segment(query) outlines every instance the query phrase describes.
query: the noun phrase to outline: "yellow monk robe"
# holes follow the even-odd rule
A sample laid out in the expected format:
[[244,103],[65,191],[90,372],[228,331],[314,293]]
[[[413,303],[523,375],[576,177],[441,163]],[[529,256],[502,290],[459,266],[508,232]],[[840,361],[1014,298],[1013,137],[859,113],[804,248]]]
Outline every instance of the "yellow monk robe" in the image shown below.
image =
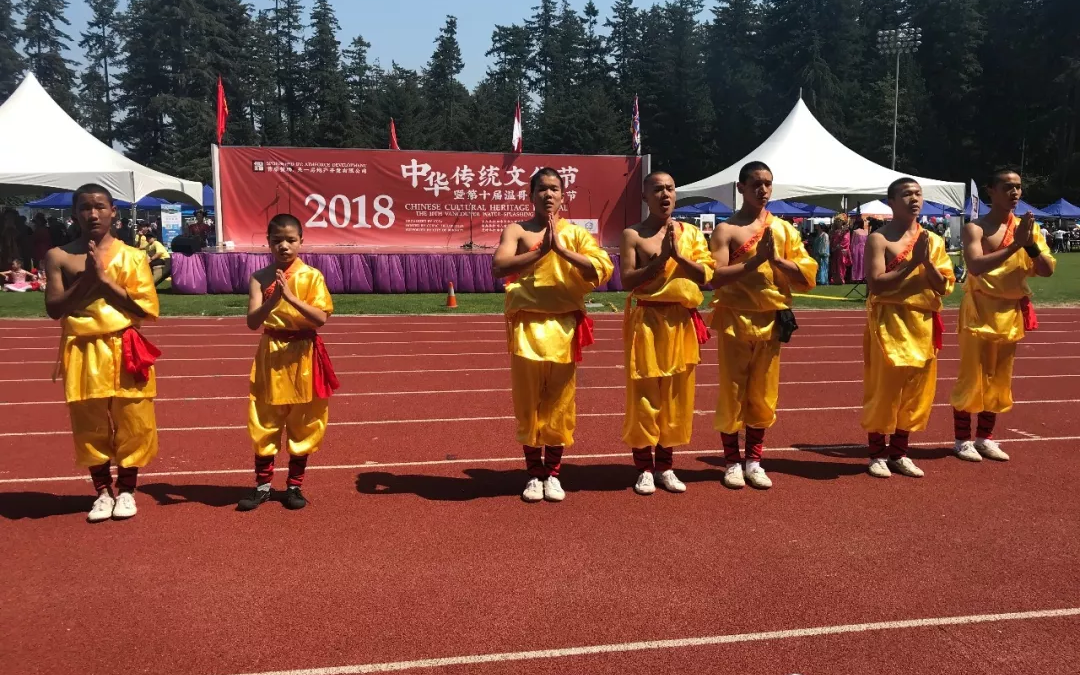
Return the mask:
[[[152,365],[143,381],[124,367],[123,333],[130,328],[138,329],[141,320],[110,304],[103,298],[97,298],[84,308],[63,317],[60,362],[75,444],[77,465],[89,467],[102,465],[114,460],[122,468],[145,467],[158,453],[158,441],[153,399],[156,395],[156,375]],[[146,254],[115,239],[103,259],[106,275],[126,291],[131,300],[141,308],[151,321],[159,315],[158,299]]]
[[[935,345],[935,330],[940,341],[942,297],[932,289],[920,265],[912,270],[896,289],[887,293],[869,295],[867,305],[867,325],[864,335],[864,395],[862,425],[867,432],[891,435],[897,430],[915,432],[925,429],[931,413],[936,388],[937,352],[939,347]],[[945,296],[952,292],[955,282],[953,266],[941,237],[930,235],[928,253],[930,262],[946,279]],[[887,272],[908,258],[914,248],[915,238],[911,247],[888,266]]]
[[[714,291],[711,325],[718,333],[719,371],[719,387],[714,424],[716,430],[725,434],[735,434],[745,427],[767,429],[775,423],[779,384],[779,358],[781,345],[776,327],[776,312],[792,308],[792,291],[805,292],[814,287],[818,266],[816,261],[807,253],[798,230],[788,222],[769,214],[768,220],[778,256],[795,263],[803,277],[802,283],[793,283],[787,275],[766,263]],[[729,259],[734,263],[756,254],[760,235],[749,241]]]
[[613,265],[608,255],[585,228],[561,219],[556,226],[559,241],[566,249],[586,256],[592,263],[596,279],[588,280],[569,262],[554,252],[549,252],[535,264],[506,283],[505,310],[511,367],[512,390],[518,442],[531,447],[572,445],[575,425],[575,382],[574,339],[579,318],[585,315],[584,299],[586,295],[611,277]]
[[[287,433],[287,450],[290,455],[301,456],[316,452],[323,438],[328,424],[328,399],[314,397],[314,339],[285,339],[263,333],[251,370],[248,426],[256,456],[273,457],[280,449],[283,426]],[[298,257],[286,272],[288,286],[298,299],[330,315],[333,310],[332,299],[320,271],[304,264]],[[313,331],[317,328],[285,300],[281,298],[263,323],[264,329],[289,333]]]
[[[622,440],[632,448],[652,447],[658,444],[666,448],[689,444],[694,414],[695,369],[700,360],[698,331],[692,318],[703,301],[703,295],[697,283],[690,279],[684,267],[670,258],[662,273],[628,295],[624,318],[624,344],[626,360],[627,398]],[[706,239],[699,229],[691,225],[678,224],[676,244],[682,257],[704,266],[706,284],[711,281],[714,263]]]
[[[951,398],[952,407],[963,412],[974,413],[984,412],[1007,413],[1013,405],[1011,382],[1016,345],[1025,335],[1023,306],[1030,304],[1031,291],[1026,280],[1035,275],[1034,262],[1022,248],[996,268],[979,276],[969,274],[965,282],[959,317],[960,370]],[[1040,228],[1035,225],[1034,242],[1053,270],[1056,264]],[[1001,247],[1012,244],[1012,234],[1021,220],[1013,214]]]

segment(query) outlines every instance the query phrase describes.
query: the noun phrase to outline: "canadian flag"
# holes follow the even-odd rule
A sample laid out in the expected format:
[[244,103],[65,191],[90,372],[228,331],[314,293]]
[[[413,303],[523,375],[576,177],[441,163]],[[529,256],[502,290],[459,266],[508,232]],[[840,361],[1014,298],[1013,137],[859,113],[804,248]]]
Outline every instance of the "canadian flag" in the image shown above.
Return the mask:
[[395,150],[400,150],[397,137],[395,123],[393,118],[391,118],[389,130],[390,138],[389,148]]
[[516,106],[513,129],[512,142],[513,152],[518,153],[523,153],[523,134],[521,118],[521,110],[520,101],[518,101]]

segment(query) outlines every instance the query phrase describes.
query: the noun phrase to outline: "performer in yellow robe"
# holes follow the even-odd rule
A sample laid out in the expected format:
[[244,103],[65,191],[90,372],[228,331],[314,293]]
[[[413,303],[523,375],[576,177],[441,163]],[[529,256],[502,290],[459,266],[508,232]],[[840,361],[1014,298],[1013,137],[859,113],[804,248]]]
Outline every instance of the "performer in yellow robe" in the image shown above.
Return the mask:
[[339,384],[318,331],[333,312],[333,303],[322,274],[298,258],[303,239],[302,224],[293,215],[280,214],[269,221],[267,238],[275,263],[254,273],[250,281],[248,327],[263,332],[251,371],[248,424],[255,454],[256,488],[251,497],[239,501],[238,510],[249,511],[270,499],[275,457],[280,448],[284,430],[290,459],[284,505],[291,509],[302,509],[307,503],[301,491],[309,455],[318,450],[328,424],[328,399]]
[[624,312],[624,342],[627,385],[627,398],[622,440],[630,446],[639,476],[634,488],[639,495],[655,493],[654,471],[663,488],[679,494],[687,489],[673,471],[673,447],[690,443],[693,423],[696,366],[700,359],[699,348],[710,336],[698,309],[704,299],[700,287],[712,280],[713,262],[705,237],[696,227],[671,220],[677,196],[673,178],[665,172],[653,172],[644,178],[643,197],[651,213],[644,221],[623,231],[620,260],[623,288],[631,289]]
[[942,239],[922,229],[917,221],[923,202],[921,187],[912,178],[900,178],[888,187],[888,202],[893,211],[893,220],[868,237],[865,256],[868,288],[867,325],[864,335],[864,391],[862,425],[868,434],[870,453],[869,474],[887,479],[893,470],[911,478],[925,475],[907,455],[910,432],[923,430],[928,423],[936,390],[937,354],[941,347],[943,325],[941,317],[942,297],[951,293],[955,282],[953,267]]
[[[992,438],[997,414],[1008,412],[1013,404],[1011,383],[1016,346],[1027,331],[1038,327],[1027,281],[1032,276],[1050,277],[1057,266],[1043,235],[1030,212],[1022,221],[1013,213],[1022,193],[1020,176],[1012,170],[1001,170],[992,175],[988,188],[992,207],[987,215],[965,225],[963,232],[964,258],[968,273],[959,318],[960,370],[951,398],[954,411],[955,453],[962,460],[978,462],[984,457],[1005,462],[1010,458]],[[978,413],[978,424],[974,443],[971,434],[971,413]]]
[[[727,467],[723,481],[728,488],[738,489],[748,481],[754,488],[767,489],[773,484],[761,466],[765,430],[775,423],[778,394],[781,342],[787,342],[796,327],[792,310],[792,292],[812,290],[819,266],[806,250],[796,227],[766,211],[772,192],[773,173],[763,162],[751,162],[742,168],[737,186],[744,204],[731,219],[719,225],[709,241],[715,263],[712,327],[718,331],[719,387],[714,425],[721,434]],[[746,457],[745,476],[739,452],[738,432],[745,428]]]
[[509,225],[503,232],[492,262],[493,276],[506,279],[505,311],[511,367],[512,392],[517,428],[517,441],[523,444],[529,479],[522,496],[525,501],[560,501],[566,497],[558,478],[563,449],[572,444],[575,425],[575,388],[576,362],[581,359],[581,348],[592,343],[592,321],[585,315],[584,297],[611,277],[613,263],[586,229],[558,217],[563,197],[563,178],[552,168],[543,168],[533,175],[530,188],[536,215],[528,221]]
[[[137,331],[143,319],[155,320],[159,312],[158,299],[146,254],[113,238],[109,230],[116,215],[110,192],[102,186],[90,184],[78,188],[73,197],[74,218],[81,232],[80,239],[48,252],[45,263],[47,276],[46,307],[49,316],[62,322],[62,333],[57,376],[62,372],[75,445],[77,465],[88,467],[98,496],[87,518],[90,522],[133,517],[137,512],[134,496],[139,468],[146,466],[159,452],[153,401],[157,391],[153,364],[160,352]],[[110,462],[117,462],[117,496],[113,498]]]

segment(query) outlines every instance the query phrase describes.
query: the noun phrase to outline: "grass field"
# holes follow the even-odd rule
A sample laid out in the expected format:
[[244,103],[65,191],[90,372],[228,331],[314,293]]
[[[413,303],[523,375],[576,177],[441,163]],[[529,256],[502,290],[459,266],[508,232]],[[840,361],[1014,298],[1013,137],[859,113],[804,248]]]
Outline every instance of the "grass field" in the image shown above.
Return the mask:
[[[458,309],[446,309],[444,294],[359,295],[355,294],[339,294],[334,297],[335,314],[418,314],[457,313],[502,313],[504,295],[500,293],[458,294]],[[162,316],[233,316],[246,314],[247,298],[243,295],[205,295],[197,296],[173,294],[167,285],[159,290]],[[1055,277],[1048,279],[1032,279],[1030,283],[1037,304],[1046,306],[1080,304],[1080,255],[1060,254]],[[811,297],[797,297],[796,306],[801,308],[834,309],[859,306],[863,299],[855,294],[844,300],[851,286],[824,286],[814,290]],[[1,293],[0,298],[0,317],[45,317],[43,295],[39,293]],[[625,292],[594,293],[589,300],[602,306],[589,309],[594,312],[622,311]],[[945,302],[946,306],[957,306],[963,294],[958,288]]]

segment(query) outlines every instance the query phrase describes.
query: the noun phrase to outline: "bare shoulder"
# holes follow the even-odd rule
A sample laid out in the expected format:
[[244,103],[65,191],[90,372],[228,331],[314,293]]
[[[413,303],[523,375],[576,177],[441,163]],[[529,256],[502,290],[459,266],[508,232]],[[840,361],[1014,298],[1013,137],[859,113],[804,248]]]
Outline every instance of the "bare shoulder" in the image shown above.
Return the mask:
[[869,248],[879,249],[885,246],[887,241],[881,229],[868,235],[866,245]]
[[268,266],[255,271],[250,278],[264,287],[273,282],[276,278],[276,267],[272,264]]
[[622,232],[622,240],[628,243],[638,241],[641,237],[640,232],[642,223],[640,222],[627,227]]

